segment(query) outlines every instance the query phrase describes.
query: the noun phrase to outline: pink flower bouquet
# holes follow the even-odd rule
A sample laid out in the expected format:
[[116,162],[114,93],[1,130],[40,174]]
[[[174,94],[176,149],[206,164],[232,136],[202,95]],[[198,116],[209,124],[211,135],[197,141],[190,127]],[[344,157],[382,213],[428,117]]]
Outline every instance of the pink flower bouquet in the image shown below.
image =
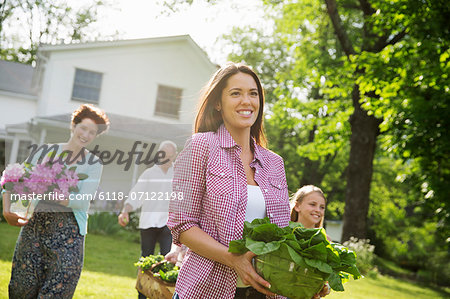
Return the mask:
[[[47,157],[39,164],[34,165],[27,163],[20,164],[18,163],[8,165],[4,171],[0,181],[1,188],[16,195],[11,197],[12,201],[18,198],[21,200],[23,206],[27,208],[27,215],[29,207],[29,201],[34,198],[39,194],[43,195],[52,193],[52,199],[63,199],[69,197],[70,192],[78,192],[78,182],[87,178],[88,176],[82,173],[76,173],[76,166],[70,167],[64,164],[58,159],[53,160]],[[43,197],[41,195],[39,199]]]

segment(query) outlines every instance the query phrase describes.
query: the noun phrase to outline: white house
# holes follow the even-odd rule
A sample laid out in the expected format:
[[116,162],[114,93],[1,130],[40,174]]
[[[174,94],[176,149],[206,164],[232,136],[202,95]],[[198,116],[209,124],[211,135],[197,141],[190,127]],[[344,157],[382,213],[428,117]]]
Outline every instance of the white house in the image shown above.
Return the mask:
[[[105,110],[111,121],[111,127],[108,133],[97,138],[91,149],[97,145],[102,150],[129,152],[136,141],[141,142],[138,147],[146,143],[142,149],[146,154],[152,143],[157,145],[162,141],[168,139],[175,141],[180,148],[191,133],[199,92],[217,68],[208,58],[204,51],[187,35],[155,38],[60,45],[44,45],[39,48],[36,68],[26,65],[4,61],[0,61],[0,155],[4,155],[5,164],[24,161],[29,151],[27,147],[31,144],[55,143],[67,141],[70,135],[69,129],[71,112],[83,103],[92,103]],[[127,192],[146,166],[133,164],[130,169],[124,170],[125,166],[112,163],[105,166],[100,188],[105,191]]]

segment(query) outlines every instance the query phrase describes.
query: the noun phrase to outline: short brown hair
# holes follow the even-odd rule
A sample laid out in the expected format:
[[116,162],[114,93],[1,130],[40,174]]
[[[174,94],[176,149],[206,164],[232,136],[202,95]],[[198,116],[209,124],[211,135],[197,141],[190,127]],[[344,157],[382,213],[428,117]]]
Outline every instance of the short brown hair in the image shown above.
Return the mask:
[[[319,193],[324,199],[326,204],[327,201],[325,196],[322,190],[319,188],[313,185],[306,185],[297,190],[297,191],[292,197],[290,200],[292,208],[291,209],[291,221],[292,221],[296,222],[298,218],[298,213],[294,208],[296,205],[301,203],[306,196],[314,192],[315,192]],[[324,214],[320,222],[316,227],[323,227],[324,218]]]
[[110,123],[109,119],[106,114],[103,110],[91,104],[82,104],[72,113],[71,124],[76,125],[86,118],[90,119],[96,123],[98,127],[97,135],[99,135],[106,131],[110,127]]
[[255,72],[247,65],[240,63],[235,63],[229,62],[218,70],[217,70],[203,90],[204,91],[200,99],[200,107],[196,117],[194,132],[216,132],[223,122],[221,113],[215,109],[217,104],[220,102],[223,89],[225,88],[229,78],[233,75],[241,72],[252,76],[257,84],[259,99],[259,104],[260,104],[257,118],[251,129],[251,136],[255,138],[256,143],[262,146],[266,146],[267,142],[264,132],[263,124],[264,98],[264,91],[259,78]]

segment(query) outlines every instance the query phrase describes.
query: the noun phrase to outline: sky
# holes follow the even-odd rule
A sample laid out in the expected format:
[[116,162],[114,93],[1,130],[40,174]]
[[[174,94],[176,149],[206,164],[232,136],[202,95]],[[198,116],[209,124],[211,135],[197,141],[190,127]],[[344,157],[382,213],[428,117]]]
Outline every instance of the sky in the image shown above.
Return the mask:
[[[162,0],[113,0],[115,4],[99,12],[98,28],[105,34],[112,34],[116,29],[120,34],[120,39],[126,39],[145,38],[159,36],[189,34],[199,46],[207,52],[212,62],[219,64],[226,62],[226,51],[221,44],[216,42],[221,35],[229,33],[234,26],[244,27],[242,26],[263,27],[268,23],[265,19],[261,0],[218,0],[217,4],[211,5],[204,0],[196,0],[191,6],[187,5],[182,7],[178,12],[174,12],[168,15],[163,13]],[[70,0],[75,2],[78,0]]]

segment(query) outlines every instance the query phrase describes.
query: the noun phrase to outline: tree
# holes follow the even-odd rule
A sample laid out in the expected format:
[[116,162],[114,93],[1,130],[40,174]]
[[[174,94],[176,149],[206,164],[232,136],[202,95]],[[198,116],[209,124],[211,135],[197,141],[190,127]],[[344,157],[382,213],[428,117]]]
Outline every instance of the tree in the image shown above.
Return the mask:
[[[353,109],[349,122],[351,126],[350,151],[347,173],[347,189],[345,211],[343,240],[353,236],[365,238],[367,230],[367,216],[370,200],[370,188],[374,155],[377,142],[381,132],[384,147],[388,149],[387,144],[407,161],[412,155],[408,156],[406,144],[413,144],[416,138],[405,138],[405,133],[413,131],[434,132],[441,130],[442,125],[447,122],[448,106],[442,98],[448,85],[445,81],[448,68],[448,28],[445,18],[448,7],[443,1],[433,1],[419,2],[411,0],[385,1],[348,0],[340,2],[339,8],[335,0],[325,0],[323,4],[313,1],[267,1],[269,5],[274,5],[284,13],[278,22],[278,30],[284,32],[287,42],[298,49],[296,59],[300,70],[309,74],[302,74],[311,84],[331,99],[350,97]],[[430,158],[439,160],[441,165],[445,165],[442,174],[448,173],[448,149],[444,148],[447,142],[434,140],[435,144],[430,152],[438,151],[440,155],[430,155],[423,151],[413,156],[424,161],[421,170],[431,176],[430,167]],[[413,83],[426,74],[429,80],[419,88],[434,92],[435,102],[428,107],[443,110],[434,114],[434,121],[421,110],[413,108],[424,100]],[[427,122],[417,123],[408,128],[396,126],[396,115],[405,115],[405,111],[410,112],[404,121],[411,123],[414,110],[416,118],[427,119]],[[412,68],[410,62],[415,60],[419,63]],[[430,74],[425,67],[435,66]],[[414,96],[414,103],[404,100]],[[445,197],[445,193],[439,192],[441,201]],[[427,51],[420,49],[425,42]],[[425,147],[426,143],[422,140],[421,144]]]
[[[346,171],[346,194],[344,240],[352,236],[363,238],[367,236],[371,183],[377,142],[381,149],[396,157],[401,157],[405,163],[419,165],[415,170],[420,179],[417,186],[424,191],[422,205],[428,216],[447,224],[450,214],[447,197],[450,168],[450,157],[448,139],[449,116],[448,97],[449,85],[448,74],[450,60],[449,43],[449,7],[445,0],[396,0],[387,2],[382,0],[343,0],[338,3],[334,0],[315,1],[311,0],[290,1],[264,0],[265,5],[275,11],[274,43],[282,44],[283,53],[288,55],[289,64],[282,68],[276,67],[285,63],[285,55],[278,59],[273,55],[271,61],[263,60],[267,68],[257,66],[257,70],[273,70],[266,77],[272,76],[270,96],[274,101],[269,107],[274,113],[267,122],[274,120],[281,138],[288,141],[289,132],[300,140],[308,134],[305,129],[298,135],[299,122],[286,125],[287,121],[277,120],[276,115],[287,117],[298,112],[297,106],[304,112],[307,106],[295,94],[298,88],[306,90],[307,98],[320,107],[327,107],[327,118],[318,124],[318,130],[327,123],[332,123],[325,129],[331,132],[339,132],[335,125],[346,123],[351,127],[350,150]],[[327,145],[327,134],[324,129],[324,134],[315,134],[310,145],[319,152],[320,160],[324,157],[316,144]],[[258,52],[264,52],[265,48],[260,46],[255,49],[251,62],[266,58]],[[252,53],[241,36],[234,38],[234,43],[245,45],[247,54]],[[294,147],[287,151],[286,160],[291,159]],[[351,115],[347,121],[343,120],[343,115]],[[308,131],[317,127],[307,126]],[[306,151],[294,151],[303,155]],[[443,230],[448,231],[448,224]]]
[[36,59],[37,49],[40,44],[44,44],[67,43],[98,39],[100,32],[91,29],[91,25],[96,22],[98,8],[106,4],[102,0],[97,0],[88,5],[77,7],[68,6],[66,2],[62,0],[55,1],[49,0],[4,0],[0,5],[0,58],[2,59],[32,64]]

